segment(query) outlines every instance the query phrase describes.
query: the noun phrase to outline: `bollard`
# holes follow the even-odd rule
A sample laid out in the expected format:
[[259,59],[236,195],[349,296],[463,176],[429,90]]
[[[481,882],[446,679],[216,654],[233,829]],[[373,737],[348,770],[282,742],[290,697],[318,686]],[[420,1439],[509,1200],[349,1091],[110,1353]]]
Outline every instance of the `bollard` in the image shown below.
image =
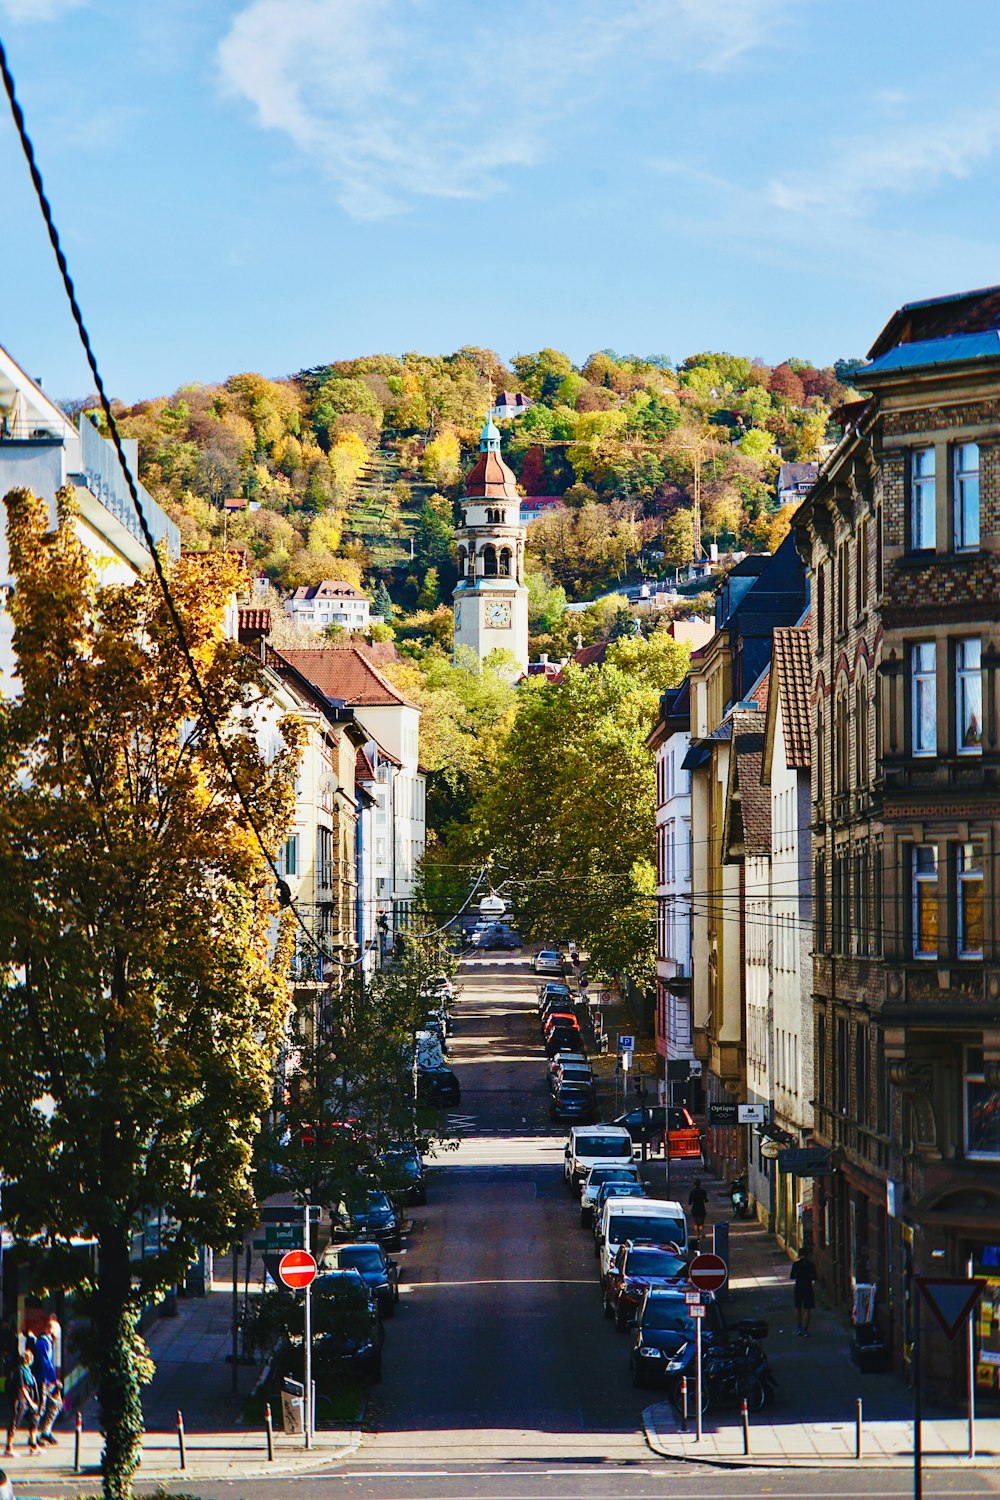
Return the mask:
[[750,1433],[747,1401],[745,1397],[742,1401],[741,1412],[743,1443],[743,1451],[744,1455],[749,1455],[750,1451]]
[[686,1374],[681,1379],[682,1417],[682,1430],[686,1432],[688,1428],[688,1387]]
[[76,1416],[74,1440],[74,1472],[78,1473],[81,1472],[82,1417],[82,1413],[78,1412]]
[[177,1416],[177,1432],[180,1462],[180,1468],[182,1471],[186,1470],[186,1455],[184,1426],[182,1412],[178,1409]]
[[863,1412],[862,1399],[857,1397],[856,1405],[855,1459],[859,1461],[862,1459],[862,1430]]
[[267,1450],[267,1457],[269,1462],[274,1461],[274,1448],[272,1415],[270,1402],[265,1404],[265,1419]]

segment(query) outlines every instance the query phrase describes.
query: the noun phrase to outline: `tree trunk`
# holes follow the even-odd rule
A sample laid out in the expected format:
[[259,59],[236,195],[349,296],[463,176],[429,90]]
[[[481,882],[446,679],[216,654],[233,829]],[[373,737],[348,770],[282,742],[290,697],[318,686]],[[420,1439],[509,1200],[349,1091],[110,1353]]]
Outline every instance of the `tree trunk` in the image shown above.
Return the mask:
[[143,1424],[135,1344],[137,1313],[131,1301],[130,1234],[117,1225],[100,1233],[98,1283],[94,1300],[99,1409],[105,1442],[102,1458],[103,1494],[106,1500],[132,1500],[132,1478],[139,1461]]

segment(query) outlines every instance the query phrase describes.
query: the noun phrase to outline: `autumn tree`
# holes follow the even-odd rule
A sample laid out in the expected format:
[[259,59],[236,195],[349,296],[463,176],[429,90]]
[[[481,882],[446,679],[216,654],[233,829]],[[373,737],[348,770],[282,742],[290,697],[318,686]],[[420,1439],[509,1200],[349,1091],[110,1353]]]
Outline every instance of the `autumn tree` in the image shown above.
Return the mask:
[[[198,1244],[224,1246],[252,1211],[251,1144],[270,1095],[270,1075],[287,1008],[285,938],[274,951],[275,887],[210,727],[205,704],[221,728],[234,777],[267,846],[277,849],[292,817],[298,729],[288,722],[268,758],[259,749],[250,710],[260,690],[257,665],[223,634],[224,611],[238,580],[226,554],[182,561],[170,568],[170,586],[206,695],[196,692],[158,583],[147,577],[130,586],[100,584],[76,533],[73,492],[60,492],[54,531],[44,502],[21,489],[6,496],[10,558],[19,585],[11,601],[20,693],[0,706],[0,1148],[5,1224],[18,1239],[65,1249],[81,1233],[96,1243],[96,1273],[79,1266],[68,1280],[85,1300],[94,1335],[87,1359],[96,1374],[104,1445],[102,1464],[106,1500],[129,1497],[142,1434],[138,1317],[151,1294],[178,1281]],[[132,1231],[151,1206],[164,1209],[166,1226],[159,1253],[132,1265]]]

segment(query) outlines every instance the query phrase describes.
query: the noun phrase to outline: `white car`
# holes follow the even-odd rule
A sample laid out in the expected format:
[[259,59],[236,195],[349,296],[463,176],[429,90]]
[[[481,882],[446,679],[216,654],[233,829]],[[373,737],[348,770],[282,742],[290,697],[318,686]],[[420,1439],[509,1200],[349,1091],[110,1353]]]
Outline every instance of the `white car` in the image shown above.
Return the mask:
[[605,1202],[596,1249],[599,1259],[599,1276],[603,1286],[621,1244],[627,1241],[660,1245],[676,1244],[681,1252],[686,1251],[688,1242],[687,1225],[683,1208],[678,1201],[643,1198],[613,1197]]
[[533,966],[536,973],[562,976],[563,972],[562,958],[559,952],[554,950],[541,950],[535,957]]
[[564,1154],[564,1180],[569,1189],[577,1189],[591,1168],[596,1165],[632,1166],[633,1150],[631,1135],[620,1127],[605,1125],[581,1125],[572,1127]]
[[595,1165],[588,1173],[581,1188],[580,1203],[580,1217],[581,1227],[587,1227],[592,1223],[595,1206],[600,1188],[606,1182],[624,1183],[634,1184],[637,1190],[641,1190],[641,1181],[637,1167]]

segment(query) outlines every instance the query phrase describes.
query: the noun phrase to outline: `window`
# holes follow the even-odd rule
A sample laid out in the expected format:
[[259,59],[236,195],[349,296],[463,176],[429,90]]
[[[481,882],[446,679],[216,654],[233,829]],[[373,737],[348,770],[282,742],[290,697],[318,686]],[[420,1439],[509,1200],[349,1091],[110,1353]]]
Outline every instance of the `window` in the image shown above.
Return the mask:
[[838,696],[835,708],[834,742],[835,762],[835,791],[842,796],[848,793],[851,783],[849,757],[849,720],[847,691],[845,687]]
[[816,856],[814,866],[815,935],[817,952],[825,952],[827,945],[827,909],[826,864],[825,857],[821,854]]
[[815,1083],[817,1099],[821,1105],[825,1103],[827,1093],[826,1084],[827,1073],[826,1058],[826,1024],[824,1015],[817,1015],[815,1025]]
[[911,742],[913,755],[935,755],[937,751],[936,724],[936,647],[934,641],[914,642],[910,649],[911,687]]
[[317,876],[319,888],[331,889],[333,881],[333,836],[331,828],[319,827],[317,831]]
[[845,541],[837,548],[837,632],[843,632],[847,629],[849,590],[849,569],[850,543]]
[[883,929],[882,908],[883,890],[882,872],[883,862],[882,845],[876,841],[873,846],[872,861],[872,951],[877,956],[882,956]]
[[298,876],[298,835],[292,835],[285,842],[283,858],[283,872],[285,876]]
[[863,517],[858,530],[855,582],[855,613],[858,618],[864,612],[866,591],[868,563],[868,519]]
[[818,802],[822,802],[824,798],[825,786],[825,729],[822,705],[820,704],[817,709],[816,732],[816,780],[815,797]]
[[856,784],[859,792],[865,791],[869,784],[869,701],[867,680],[866,676],[861,676],[856,685],[856,703],[855,712],[856,734]]
[[957,889],[958,945],[959,956],[965,958],[982,958],[984,950],[984,882],[982,850],[974,843],[964,843],[957,846]]
[[874,522],[875,534],[875,584],[877,597],[881,597],[883,590],[883,545],[882,522],[882,507],[878,506],[875,512]]
[[849,1107],[850,1062],[849,1057],[849,1030],[847,1018],[839,1015],[836,1019],[836,1044],[834,1090],[834,1106],[845,1115]]
[[855,1084],[856,1094],[855,1117],[860,1124],[865,1125],[870,1122],[870,1030],[867,1024],[858,1024],[855,1033]]
[[956,643],[955,662],[957,731],[957,746],[959,754],[980,754],[982,747],[982,699],[981,644],[979,638],[970,638]]
[[912,853],[913,951],[915,957],[935,959],[937,955],[938,939],[938,859],[936,845],[914,845]]
[[1000,1157],[1000,1092],[988,1085],[985,1076],[985,1055],[983,1049],[972,1047],[965,1050],[965,1150],[969,1157]]
[[980,540],[980,514],[979,481],[980,459],[978,444],[973,443],[956,445],[953,456],[954,542],[956,550],[969,550],[978,548]]
[[917,449],[912,453],[910,480],[910,542],[912,550],[932,550],[936,543],[936,507],[935,452],[933,448]]
[[822,651],[825,629],[825,577],[823,565],[819,563],[816,570],[816,624],[817,650]]

